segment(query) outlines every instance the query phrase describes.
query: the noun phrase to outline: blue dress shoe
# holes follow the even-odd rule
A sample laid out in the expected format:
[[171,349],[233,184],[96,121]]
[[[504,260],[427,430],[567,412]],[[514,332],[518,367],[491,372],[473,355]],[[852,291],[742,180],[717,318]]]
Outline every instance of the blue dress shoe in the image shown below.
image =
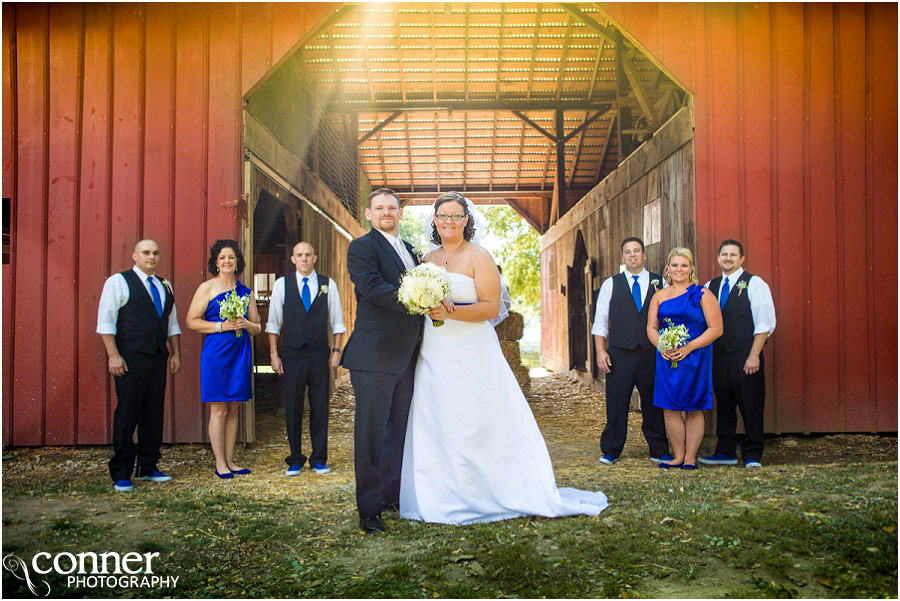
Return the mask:
[[119,480],[114,483],[114,490],[120,492],[130,492],[134,489],[131,481],[126,479],[127,480]]
[[736,465],[738,461],[736,457],[732,457],[721,453],[717,453],[712,455],[699,458],[699,463],[710,465]]
[[610,455],[604,455],[598,460],[600,464],[607,465],[613,465],[617,460],[618,459]]
[[214,468],[214,472],[217,477],[221,479],[232,479],[235,477],[233,473],[229,471],[229,472],[222,474],[221,474],[215,469]]
[[693,470],[697,470],[698,466],[695,464],[683,464],[679,466],[682,469]]
[[661,462],[658,464],[658,468],[663,469],[668,469],[679,468],[683,467],[683,464],[674,464],[666,462]]
[[285,474],[288,476],[296,476],[300,475],[302,469],[302,465],[292,465],[286,470]]
[[760,461],[756,460],[748,460],[750,461],[745,461],[745,467],[748,468],[758,468],[762,467],[762,465]]
[[172,480],[172,477],[163,473],[158,471],[155,471],[150,474],[139,476],[137,476],[133,479],[140,481],[165,482]]
[[331,472],[331,469],[324,464],[320,463],[315,465],[312,469],[317,474],[327,474]]
[[251,473],[251,470],[248,468],[240,468],[242,469],[235,470],[231,470],[231,473],[237,475],[246,475]]
[[672,455],[666,454],[659,457],[650,457],[650,460],[655,463],[660,463],[673,461],[674,457]]

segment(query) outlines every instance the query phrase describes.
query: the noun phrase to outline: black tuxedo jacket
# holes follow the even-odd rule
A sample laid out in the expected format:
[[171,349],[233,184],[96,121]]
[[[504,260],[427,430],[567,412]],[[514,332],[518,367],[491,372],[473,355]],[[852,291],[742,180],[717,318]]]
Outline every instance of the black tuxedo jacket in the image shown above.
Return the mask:
[[[382,234],[373,228],[369,233],[350,242],[348,253],[348,268],[355,290],[357,305],[354,329],[346,345],[342,358],[342,364],[346,369],[354,370],[400,374],[405,372],[418,348],[421,339],[424,321],[423,316],[411,315],[398,299],[399,283],[405,268],[400,258]],[[419,264],[410,245],[404,241],[415,263]]]

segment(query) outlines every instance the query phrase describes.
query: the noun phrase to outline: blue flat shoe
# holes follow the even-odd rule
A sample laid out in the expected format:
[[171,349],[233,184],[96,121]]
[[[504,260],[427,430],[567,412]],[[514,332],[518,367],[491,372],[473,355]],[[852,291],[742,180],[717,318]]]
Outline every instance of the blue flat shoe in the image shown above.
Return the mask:
[[665,462],[661,462],[658,464],[658,468],[663,469],[683,468],[683,464],[672,464]]
[[699,468],[696,464],[683,464],[679,466],[681,469],[696,470]]
[[235,475],[243,475],[250,474],[251,470],[248,468],[240,468],[242,469],[235,470],[231,470],[231,473]]
[[235,477],[233,473],[229,472],[224,474],[220,474],[215,468],[214,472],[217,477],[221,479],[231,479]]

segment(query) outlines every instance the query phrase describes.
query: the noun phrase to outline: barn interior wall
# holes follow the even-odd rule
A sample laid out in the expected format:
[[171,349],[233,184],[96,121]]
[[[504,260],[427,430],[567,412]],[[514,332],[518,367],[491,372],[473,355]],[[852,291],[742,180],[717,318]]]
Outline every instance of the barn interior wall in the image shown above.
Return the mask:
[[[693,123],[690,106],[678,112],[648,141],[641,146],[612,173],[586,195],[541,238],[541,258],[542,280],[542,365],[559,372],[569,372],[569,335],[568,302],[563,292],[568,268],[583,269],[572,264],[578,233],[582,234],[589,259],[594,262],[594,275],[587,296],[590,302],[595,296],[603,280],[619,271],[621,252],[619,246],[623,238],[633,236],[645,238],[649,270],[661,272],[667,251],[674,245],[694,247],[696,237],[694,223],[688,216],[693,214],[694,191],[693,178]],[[645,205],[659,201],[659,240],[651,243],[644,234]],[[591,371],[574,370],[570,375],[592,385],[600,385],[591,376]],[[593,302],[591,304],[587,322],[593,323]]]
[[274,135],[278,142],[307,164],[307,142],[309,134],[309,124],[307,111],[308,95],[304,82],[304,68],[300,52],[286,58],[284,63],[267,78],[247,100],[246,105],[247,111],[256,118]]

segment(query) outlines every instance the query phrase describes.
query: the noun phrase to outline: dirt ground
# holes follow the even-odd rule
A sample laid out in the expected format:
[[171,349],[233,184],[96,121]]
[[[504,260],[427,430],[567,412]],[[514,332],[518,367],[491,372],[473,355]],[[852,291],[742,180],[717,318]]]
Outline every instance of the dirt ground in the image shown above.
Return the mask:
[[[100,524],[117,522],[126,517],[124,528],[138,532],[144,527],[113,492],[106,467],[111,448],[104,446],[83,447],[7,448],[2,466],[4,543],[25,540],[57,513],[78,510]],[[603,395],[556,374],[534,379],[528,400],[545,437],[561,485],[598,470],[599,438],[605,420]],[[237,463],[253,469],[252,486],[262,493],[291,494],[298,479],[282,477],[288,451],[278,376],[257,374],[257,441],[237,451]],[[897,453],[897,438],[842,434],[822,436],[774,436],[767,439],[764,461],[767,470],[793,464],[864,461],[874,454],[884,457],[886,439],[893,454]],[[338,485],[342,488],[353,486],[352,461],[354,404],[352,390],[348,382],[338,387],[330,402],[329,463],[334,473],[318,479],[303,478],[303,488]],[[205,444],[164,445],[160,467],[175,479],[163,485],[136,482],[136,486],[163,486],[187,490],[218,484],[212,473],[214,465],[211,449]],[[630,466],[647,466],[647,451],[640,432],[640,413],[630,414],[628,444],[614,469],[618,477],[644,472],[626,469]],[[44,494],[38,507],[29,491],[39,492],[51,483],[49,492],[64,493],[62,498]],[[712,452],[715,439],[707,437],[701,450]],[[250,480],[236,479],[237,486]],[[307,437],[303,449],[310,448]],[[105,487],[110,494],[102,494]]]

